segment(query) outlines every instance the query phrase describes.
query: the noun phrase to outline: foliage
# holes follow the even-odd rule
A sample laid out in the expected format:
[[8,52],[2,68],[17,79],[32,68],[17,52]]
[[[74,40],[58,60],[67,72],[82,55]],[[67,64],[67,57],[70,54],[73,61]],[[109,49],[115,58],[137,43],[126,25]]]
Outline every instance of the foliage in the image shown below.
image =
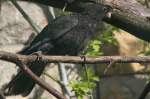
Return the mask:
[[99,78],[98,77],[94,75],[94,73],[90,67],[87,71],[87,76],[84,71],[81,78],[78,82],[77,80],[75,81],[71,81],[69,85],[72,89],[73,92],[74,90],[74,92],[77,97],[77,99],[83,99],[83,96],[87,95],[91,95],[89,93],[91,89],[93,89],[96,85],[96,83],[94,82],[99,81]]
[[[150,56],[150,43],[143,41],[144,44],[142,45],[144,45],[142,51],[138,54],[141,54],[146,56]],[[150,64],[148,63],[140,63],[146,67],[142,70],[148,72],[150,71],[149,64],[150,66]],[[147,81],[150,81],[150,75],[148,75],[148,77]]]
[[147,56],[149,56],[150,54],[150,43],[143,41],[143,46],[144,44],[142,51],[138,54],[143,54]]
[[145,55],[148,55],[146,56],[150,55],[150,49],[148,49],[145,53]]
[[87,80],[87,76],[88,76],[88,80],[92,82],[95,81],[93,82],[98,81],[99,81],[99,78],[96,76],[95,76],[93,68],[90,66],[89,65],[89,69],[88,67],[86,74],[85,72],[82,72],[81,77],[82,80],[86,81]]
[[148,75],[147,82],[149,82],[150,80],[150,75]]
[[96,36],[93,40],[90,41],[87,47],[87,48],[83,53],[84,55],[89,56],[98,56],[103,54],[102,50],[101,52],[101,47],[102,45],[107,43],[115,45],[117,45],[117,42],[113,35],[114,30],[115,31],[117,31],[119,30],[115,27],[111,26],[107,24],[106,23],[104,31],[102,31],[101,35]]
[[101,35],[99,40],[103,43],[102,44],[107,43],[114,44],[112,45],[117,45],[117,42],[113,35],[114,30],[115,31],[119,31],[119,29],[113,26],[106,24],[105,23],[105,27],[103,33],[102,31],[102,35]]
[[101,48],[100,45],[101,45],[101,41],[97,39],[95,39],[91,41],[88,46],[86,50],[83,54],[87,56],[91,56],[102,55],[103,54],[100,48]]

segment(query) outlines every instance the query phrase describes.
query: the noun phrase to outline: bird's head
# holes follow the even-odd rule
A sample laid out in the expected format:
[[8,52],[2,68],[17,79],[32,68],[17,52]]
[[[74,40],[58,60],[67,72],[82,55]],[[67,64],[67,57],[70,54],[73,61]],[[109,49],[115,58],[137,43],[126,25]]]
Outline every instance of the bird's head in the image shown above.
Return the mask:
[[113,11],[112,7],[108,6],[110,5],[97,4],[93,3],[94,4],[90,4],[86,6],[83,12],[84,15],[88,15],[89,17],[94,19],[98,21],[99,20],[101,20],[105,17],[110,18],[111,17],[112,9]]

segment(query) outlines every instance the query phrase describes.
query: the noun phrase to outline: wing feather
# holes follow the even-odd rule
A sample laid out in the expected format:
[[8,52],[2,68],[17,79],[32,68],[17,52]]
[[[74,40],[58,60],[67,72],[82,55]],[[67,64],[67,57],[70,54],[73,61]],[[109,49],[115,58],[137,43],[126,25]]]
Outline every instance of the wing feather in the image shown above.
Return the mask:
[[74,15],[69,15],[71,16],[61,16],[57,18],[47,25],[35,38],[31,43],[31,44],[26,47],[21,51],[18,53],[23,54],[30,54],[34,52],[39,51],[39,49],[42,50],[42,48],[46,48],[42,46],[44,46],[45,43],[47,47],[47,43],[49,43],[49,48],[47,49],[53,48],[53,45],[51,44],[51,40],[59,39],[60,37],[64,35],[73,28],[77,26],[78,24],[78,17]]

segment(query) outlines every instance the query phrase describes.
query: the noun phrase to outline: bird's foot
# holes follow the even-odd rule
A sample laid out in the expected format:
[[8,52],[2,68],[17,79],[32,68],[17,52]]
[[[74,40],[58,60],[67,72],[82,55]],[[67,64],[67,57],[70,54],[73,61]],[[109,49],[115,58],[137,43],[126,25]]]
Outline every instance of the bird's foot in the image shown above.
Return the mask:
[[38,51],[31,54],[32,55],[36,55],[37,56],[36,61],[39,61],[43,59],[42,54],[42,52],[40,51]]
[[[86,68],[87,68],[86,65],[85,61],[86,63],[86,56],[82,55],[80,57],[82,61],[83,59],[82,66]],[[86,69],[85,68],[85,70],[86,70]]]
[[83,63],[87,62],[86,61],[86,56],[85,55],[81,55],[80,58],[83,59]]

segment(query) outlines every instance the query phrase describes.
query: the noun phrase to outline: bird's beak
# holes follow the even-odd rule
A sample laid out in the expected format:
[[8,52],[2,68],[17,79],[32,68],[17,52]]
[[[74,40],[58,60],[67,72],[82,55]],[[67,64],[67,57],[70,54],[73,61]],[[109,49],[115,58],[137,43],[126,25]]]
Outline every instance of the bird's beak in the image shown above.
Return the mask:
[[106,14],[106,17],[111,18],[111,14],[113,13],[109,12]]

